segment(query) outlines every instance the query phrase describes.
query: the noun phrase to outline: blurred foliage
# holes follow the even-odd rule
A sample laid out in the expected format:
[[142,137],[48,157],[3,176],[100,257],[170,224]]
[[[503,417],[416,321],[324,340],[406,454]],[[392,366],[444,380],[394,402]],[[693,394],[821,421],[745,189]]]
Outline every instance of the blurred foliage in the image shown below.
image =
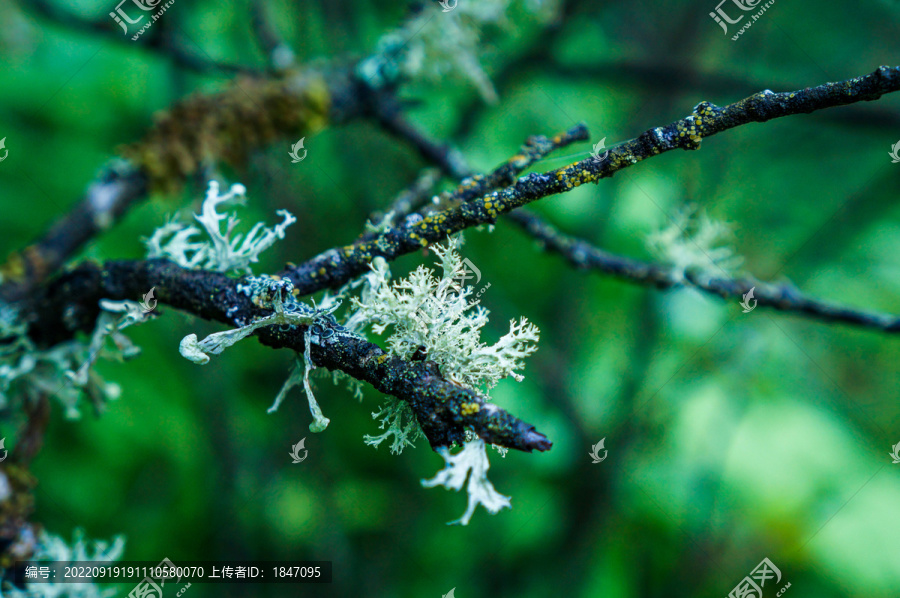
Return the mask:
[[[524,314],[542,329],[541,349],[527,361],[525,382],[502,381],[493,399],[547,434],[555,445],[547,454],[491,454],[491,480],[514,506],[492,517],[479,510],[468,527],[445,526],[464,510],[465,495],[418,485],[443,465],[424,440],[398,457],[363,444],[381,398],[369,388],[361,405],[325,378],[316,379],[318,400],[332,423],[324,434],[309,434],[306,400],[296,388],[276,414],[265,413],[288,372],[292,356],[245,341],[205,366],[192,365],[176,352],[182,336],[221,329],[161,306],[162,318],[127,331],[144,353],[131,363],[100,363],[100,374],[123,385],[123,396],[101,417],[67,422],[57,409],[32,470],[39,480],[35,520],[66,538],[79,526],[93,539],[125,534],[129,560],[332,560],[335,580],[330,586],[191,586],[189,596],[340,596],[403,597],[500,597],[722,597],[766,556],[780,568],[790,596],[879,598],[900,596],[900,470],[886,454],[900,438],[896,337],[759,309],[743,315],[738,305],[683,289],[663,293],[572,269],[501,220],[493,231],[469,231],[464,252],[491,285],[481,302],[492,311],[494,339],[510,319]],[[487,32],[484,64],[499,93],[499,104],[485,105],[472,85],[451,81],[412,84],[403,95],[417,101],[408,116],[430,134],[455,143],[481,172],[510,157],[528,135],[557,133],[582,119],[607,146],[686,115],[701,99],[724,105],[765,88],[784,91],[869,73],[882,64],[897,64],[898,3],[885,0],[858,4],[778,2],[734,43],[708,16],[716,1],[566,2],[563,18],[544,29],[516,12],[512,32]],[[615,252],[648,259],[645,239],[687,201],[736,226],[734,245],[747,271],[765,279],[789,279],[811,294],[874,310],[900,311],[900,210],[895,197],[900,170],[885,154],[900,135],[900,93],[873,102],[743,127],[706,140],[699,152],[662,154],[599,184],[541,201],[533,208],[566,231]],[[4,253],[24,246],[74,203],[117,146],[140,138],[156,112],[192,91],[219,89],[227,76],[185,72],[145,45],[48,21],[14,2],[0,3],[0,131],[10,155],[0,166],[0,234]],[[291,165],[288,139],[254,156],[244,171],[227,173],[249,189],[244,222],[272,221],[275,209],[288,208],[300,220],[263,260],[269,272],[355,238],[369,213],[385,206],[426,166],[414,151],[369,122],[357,121],[306,138],[307,159]],[[408,12],[403,2],[274,0],[266,5],[300,60],[365,56]],[[250,30],[247,1],[175,3],[156,24],[191,52],[237,63],[262,64]],[[116,228],[87,247],[79,259],[138,258],[145,237],[173,211],[198,208],[202,186],[175,197],[156,197],[133,209]],[[59,4],[82,15],[105,19],[114,2],[75,0]],[[542,171],[588,156],[587,143],[535,166]],[[424,251],[397,261],[400,274],[435,258]],[[291,465],[289,447],[305,436],[309,459]],[[609,458],[592,465],[589,447],[605,436]]]

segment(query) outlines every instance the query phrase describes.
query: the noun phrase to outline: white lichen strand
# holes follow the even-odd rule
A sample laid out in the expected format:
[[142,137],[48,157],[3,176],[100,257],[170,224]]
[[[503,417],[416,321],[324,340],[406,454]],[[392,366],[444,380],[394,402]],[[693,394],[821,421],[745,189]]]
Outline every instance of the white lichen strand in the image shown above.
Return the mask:
[[495,515],[501,508],[511,508],[510,497],[498,493],[487,477],[489,465],[484,441],[478,438],[464,443],[463,449],[453,456],[447,447],[439,447],[435,450],[444,459],[446,467],[430,480],[421,480],[422,486],[428,488],[440,485],[458,492],[467,481],[468,505],[466,511],[460,519],[447,523],[451,525],[455,524],[468,525],[477,505],[481,504],[489,512]]
[[[206,197],[202,205],[201,213],[194,216],[203,228],[210,240],[194,242],[190,240],[202,231],[194,226],[178,222],[169,222],[158,228],[146,242],[148,258],[167,258],[185,268],[251,274],[250,264],[258,262],[260,254],[285,236],[285,229],[296,221],[295,217],[286,210],[278,210],[277,214],[283,218],[282,222],[269,229],[264,223],[257,223],[246,233],[232,234],[239,221],[234,214],[221,214],[217,210],[221,204],[233,200],[244,201],[246,190],[241,184],[232,185],[228,193],[220,195],[217,181],[210,181]],[[220,223],[227,219],[224,232]]]
[[407,278],[390,285],[390,272],[384,260],[373,260],[372,268],[361,296],[352,300],[356,310],[349,320],[355,323],[361,321],[371,324],[373,331],[381,335],[389,326],[393,329],[386,342],[391,354],[408,360],[419,347],[424,347],[428,359],[436,362],[444,376],[461,385],[484,392],[495,386],[500,379],[510,376],[520,381],[523,377],[515,371],[523,368],[523,359],[535,351],[539,335],[538,329],[524,318],[510,322],[510,331],[491,346],[480,341],[481,330],[488,321],[488,311],[469,298],[474,293],[473,288],[459,284],[466,276],[462,259],[456,251],[459,242],[452,239],[446,248],[438,245],[431,248],[440,259],[442,274],[438,279],[429,268],[421,266]]
[[307,331],[306,344],[306,350],[304,354],[304,362],[303,367],[297,360],[287,379],[267,412],[271,414],[277,410],[291,388],[302,384],[306,393],[313,420],[309,427],[311,432],[316,433],[324,431],[330,422],[323,414],[314,396],[309,380],[309,372],[316,367],[312,364],[309,354],[310,339]]

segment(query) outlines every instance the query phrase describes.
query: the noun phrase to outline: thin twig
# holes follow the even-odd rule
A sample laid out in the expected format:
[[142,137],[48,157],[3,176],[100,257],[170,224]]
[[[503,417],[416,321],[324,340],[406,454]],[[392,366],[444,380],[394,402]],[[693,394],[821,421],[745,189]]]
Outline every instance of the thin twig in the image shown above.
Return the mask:
[[[516,176],[552,152],[575,142],[588,139],[589,135],[586,125],[580,124],[567,131],[549,139],[543,135],[531,136],[515,155],[487,175],[466,176],[453,191],[446,192],[437,197],[437,202],[432,209],[438,211],[478,197],[496,189],[507,186],[516,180]],[[403,193],[392,207],[391,212],[400,208],[388,225],[394,226],[399,222],[401,216],[420,209],[423,205],[427,197],[426,193]],[[357,239],[356,244],[377,238],[377,233],[366,232]],[[462,170],[471,171],[461,157],[460,162]]]
[[520,210],[507,215],[510,219],[543,244],[546,249],[558,253],[578,269],[587,269],[611,275],[631,282],[665,289],[680,286],[687,286],[728,299],[741,298],[753,288],[756,305],[770,307],[780,311],[802,314],[827,322],[840,322],[892,333],[900,332],[900,316],[867,311],[824,301],[805,295],[789,284],[764,283],[751,277],[733,278],[711,277],[706,271],[688,270],[683,278],[670,266],[637,260],[609,253],[595,247],[586,241],[565,235],[536,215]]
[[[425,168],[411,184],[400,193],[386,210],[373,212],[368,218],[368,222],[374,225],[386,225],[392,227],[402,220],[430,198],[434,187],[440,179],[440,171],[436,168]],[[363,242],[376,237],[378,233],[367,231],[360,235],[357,242]]]
[[449,176],[454,179],[462,179],[470,174],[464,157],[456,149],[449,145],[442,145],[430,139],[405,119],[403,115],[400,103],[390,91],[384,90],[376,90],[364,85],[365,101],[376,121],[388,132],[408,142],[429,162],[438,166]]
[[271,72],[280,73],[291,67],[294,62],[294,53],[277,33],[267,12],[266,3],[261,0],[251,0],[251,23],[256,40],[266,56]]

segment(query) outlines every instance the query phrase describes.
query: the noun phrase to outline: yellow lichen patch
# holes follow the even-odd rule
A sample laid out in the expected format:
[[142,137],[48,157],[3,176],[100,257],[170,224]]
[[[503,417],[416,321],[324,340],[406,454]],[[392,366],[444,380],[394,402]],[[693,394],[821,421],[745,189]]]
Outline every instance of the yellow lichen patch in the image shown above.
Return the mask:
[[24,261],[20,253],[14,252],[9,255],[6,262],[0,268],[0,274],[5,282],[14,281],[20,281],[24,279],[26,270]]
[[463,416],[468,416],[480,412],[480,405],[477,403],[462,403],[460,406],[460,414]]

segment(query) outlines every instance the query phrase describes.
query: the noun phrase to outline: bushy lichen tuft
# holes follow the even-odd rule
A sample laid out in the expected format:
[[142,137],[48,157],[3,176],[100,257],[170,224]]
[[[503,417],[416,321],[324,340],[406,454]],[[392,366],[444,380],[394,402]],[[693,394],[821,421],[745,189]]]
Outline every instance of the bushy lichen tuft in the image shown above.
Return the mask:
[[371,324],[374,332],[382,335],[389,326],[393,330],[386,340],[390,353],[408,359],[422,347],[428,359],[437,363],[443,375],[455,382],[484,393],[506,377],[522,380],[522,376],[516,372],[523,367],[523,359],[538,349],[539,329],[524,318],[510,321],[509,332],[492,345],[481,342],[481,330],[488,321],[488,311],[469,298],[475,293],[471,287],[459,285],[466,275],[461,256],[456,252],[458,241],[451,241],[447,248],[437,245],[432,248],[440,260],[443,275],[439,278],[422,265],[403,280],[390,285],[390,272],[383,259],[374,260],[368,286],[360,297],[352,300],[358,317]]
[[[392,283],[390,270],[385,260],[376,258],[367,274],[359,297],[351,299],[354,310],[344,325],[355,330],[370,326],[377,335],[388,332],[387,347],[390,354],[405,359],[425,359],[435,362],[446,378],[477,392],[487,399],[487,391],[505,377],[523,378],[517,371],[523,367],[523,360],[537,349],[539,330],[524,318],[510,322],[509,332],[492,345],[481,342],[481,330],[488,321],[488,311],[472,299],[475,290],[463,283],[469,278],[462,259],[457,250],[461,241],[458,236],[445,246],[438,245],[431,248],[439,259],[440,276],[422,265],[405,279]],[[423,483],[427,488],[439,484],[459,491],[468,478],[468,507],[463,517],[454,523],[468,524],[477,505],[482,504],[491,514],[510,505],[509,498],[498,493],[487,479],[488,462],[484,442],[468,429],[467,439],[461,452],[453,456],[447,446],[436,449],[448,465],[436,477]],[[409,405],[389,396],[382,408],[373,414],[384,433],[376,436],[365,436],[365,442],[376,447],[390,438],[392,453],[400,453],[423,433]]]
[[684,282],[686,272],[692,269],[705,275],[723,275],[730,276],[741,265],[742,260],[727,243],[733,236],[731,228],[728,224],[711,219],[694,205],[687,205],[676,212],[668,226],[648,236],[647,243],[649,250],[658,258],[673,267],[673,276],[676,282]]
[[408,404],[393,397],[388,397],[380,410],[372,414],[373,419],[381,419],[380,429],[384,430],[387,425],[387,429],[383,434],[376,436],[368,435],[364,436],[365,443],[376,447],[393,435],[390,448],[392,454],[399,454],[407,446],[415,447],[413,442],[423,434],[412,410]]
[[378,42],[377,53],[360,63],[358,68],[362,77],[380,87],[397,78],[440,80],[452,76],[468,80],[479,92],[485,101],[495,104],[498,94],[481,64],[482,44],[485,29],[489,27],[499,30],[515,30],[508,17],[511,7],[518,12],[546,20],[556,14],[558,2],[551,0],[483,0],[479,1],[463,0],[458,2],[451,2],[452,10],[444,11],[435,3],[410,19],[401,27],[385,34]]

